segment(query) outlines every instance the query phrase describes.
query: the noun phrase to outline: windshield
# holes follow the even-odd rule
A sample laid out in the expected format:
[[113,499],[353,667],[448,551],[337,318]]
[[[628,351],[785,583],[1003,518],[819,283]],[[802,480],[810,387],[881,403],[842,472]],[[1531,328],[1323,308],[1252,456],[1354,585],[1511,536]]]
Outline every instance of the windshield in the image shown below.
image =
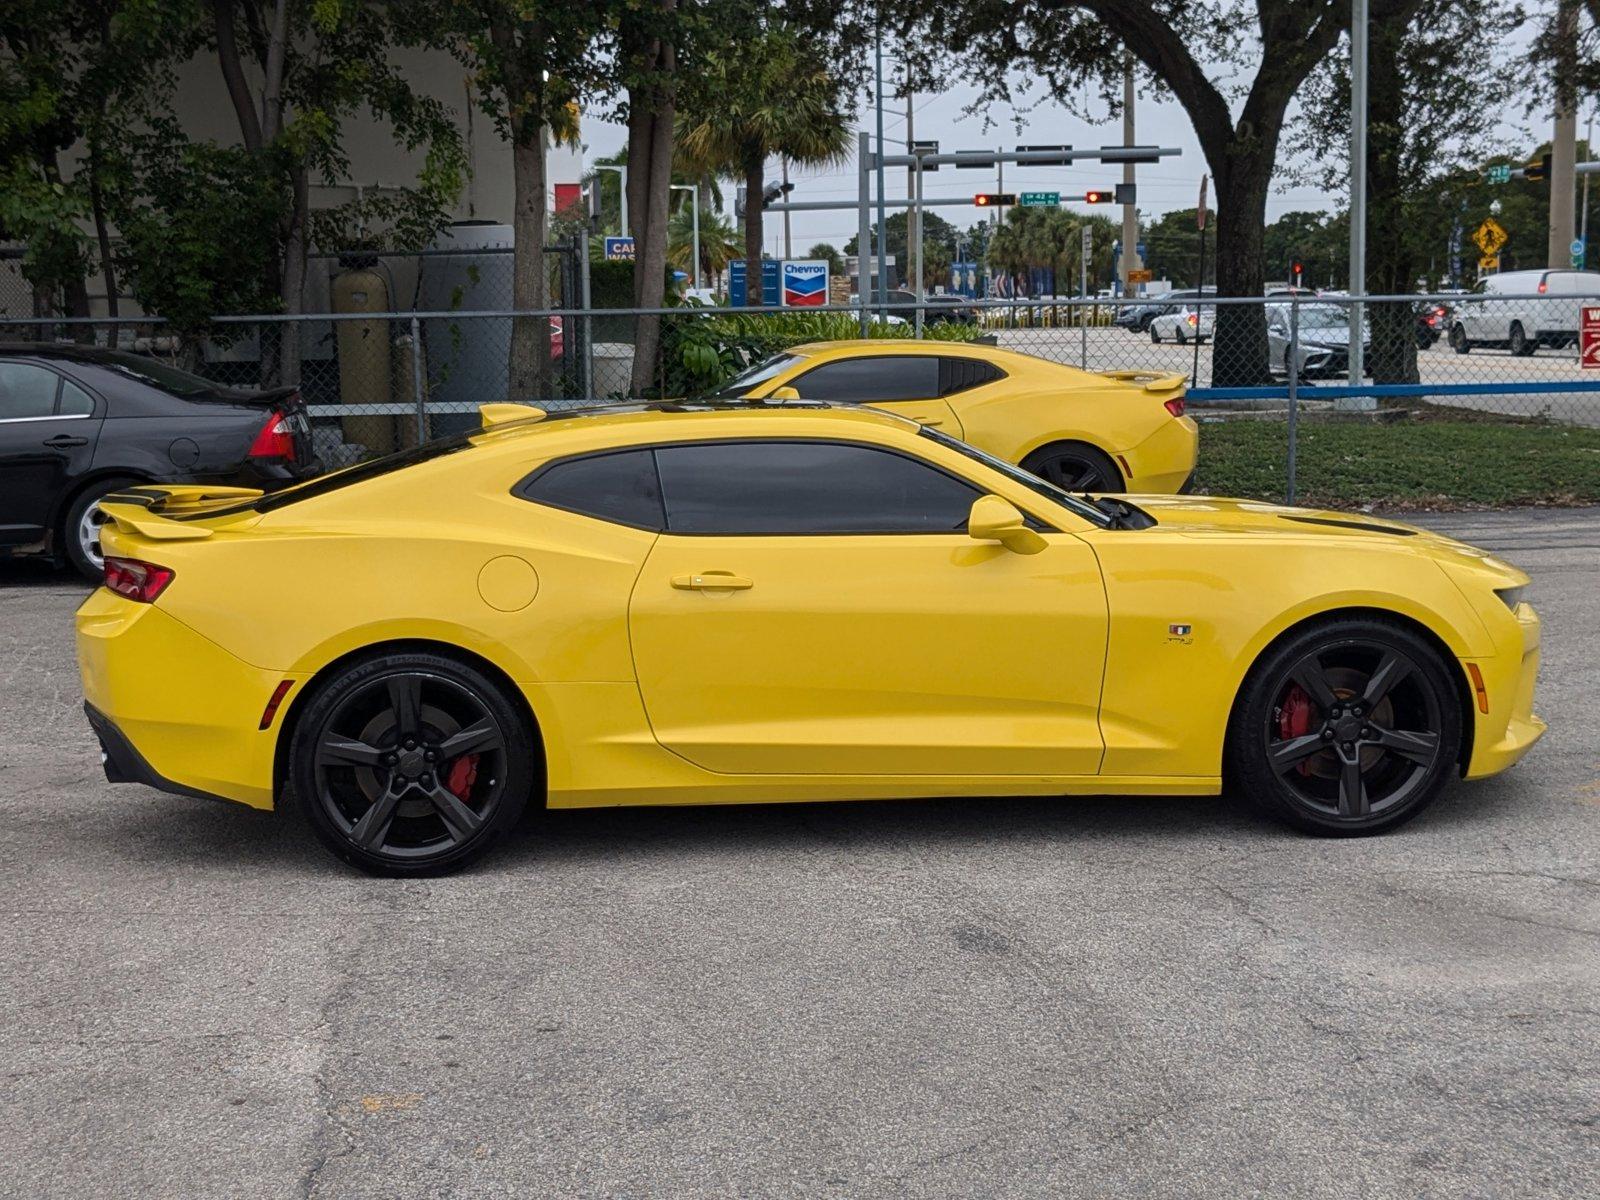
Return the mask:
[[804,360],[802,355],[780,354],[753,365],[733,378],[711,395],[715,398],[733,398],[743,396],[755,387],[776,377]]
[[1308,329],[1330,329],[1349,328],[1349,314],[1345,309],[1336,306],[1322,305],[1302,307],[1300,311],[1299,321],[1301,326]]
[[1111,523],[1108,515],[1090,503],[1071,494],[1040,478],[988,453],[928,426],[921,426],[919,434],[992,469],[1050,501],[1068,509],[1096,525],[1106,528]]
[[216,395],[223,390],[215,382],[155,359],[122,351],[111,350],[95,360],[100,365],[128,376],[142,383],[179,396]]

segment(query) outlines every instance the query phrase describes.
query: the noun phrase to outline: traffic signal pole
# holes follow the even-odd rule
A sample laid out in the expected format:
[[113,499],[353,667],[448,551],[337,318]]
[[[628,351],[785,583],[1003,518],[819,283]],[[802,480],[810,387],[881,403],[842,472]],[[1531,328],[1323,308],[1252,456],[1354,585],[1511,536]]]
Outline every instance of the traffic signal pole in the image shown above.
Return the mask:
[[[1124,297],[1130,295],[1129,273],[1144,266],[1137,252],[1138,238],[1137,207],[1134,203],[1123,204],[1122,221],[1122,249],[1120,257],[1121,293]],[[1134,105],[1135,97],[1133,61],[1131,57],[1125,63],[1123,86],[1123,133],[1125,146],[1133,146],[1135,137],[1135,118]],[[1136,181],[1136,167],[1132,161],[1124,163],[1123,182],[1131,187]]]

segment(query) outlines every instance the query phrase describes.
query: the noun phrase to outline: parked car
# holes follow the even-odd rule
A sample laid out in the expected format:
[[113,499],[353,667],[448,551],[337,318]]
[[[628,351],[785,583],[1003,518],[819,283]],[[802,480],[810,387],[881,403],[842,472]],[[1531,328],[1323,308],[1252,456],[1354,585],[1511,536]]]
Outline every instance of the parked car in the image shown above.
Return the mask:
[[1185,382],[1183,374],[1126,371],[1099,374],[1014,351],[984,345],[902,339],[867,339],[798,345],[746,370],[718,391],[716,399],[798,400],[872,405],[948,433],[1065,488],[1093,492],[1172,493],[1187,488],[1195,466],[1199,431],[1185,414]]
[[1568,347],[1577,344],[1581,298],[1600,298],[1600,272],[1569,270],[1526,270],[1487,276],[1473,294],[1463,297],[1456,307],[1450,329],[1450,346],[1463,355],[1480,346],[1504,347],[1517,356],[1532,355],[1539,346]]
[[1413,818],[1458,777],[1481,779],[1511,767],[1545,731],[1532,709],[1541,625],[1517,568],[1430,532],[1368,517],[1214,498],[1082,499],[935,430],[859,406],[727,404],[626,406],[565,420],[518,405],[485,405],[484,426],[270,495],[209,501],[195,489],[150,487],[111,501],[106,581],[76,613],[84,707],[109,780],[269,809],[292,800],[332,854],[367,871],[412,876],[461,868],[504,840],[526,809],[952,796],[1216,794],[1228,786],[1280,821],[1323,836],[1376,835]]
[[255,392],[226,387],[149,357],[123,351],[64,344],[0,343],[0,555],[43,554],[68,562],[88,578],[97,579],[102,571],[98,501],[109,493],[139,482],[179,482],[271,488],[306,478],[321,469],[314,455],[309,419],[297,388]]
[[[1291,333],[1298,334],[1298,351],[1296,358],[1300,378],[1324,377],[1346,375],[1349,369],[1349,312],[1339,305],[1310,303],[1298,305],[1297,330],[1291,330],[1291,314],[1289,305],[1277,304],[1267,306],[1269,369],[1276,374],[1287,374]],[[1365,361],[1370,361],[1371,327],[1364,323],[1363,349]]]
[[1415,334],[1417,349],[1426,350],[1436,344],[1449,328],[1452,320],[1452,309],[1444,303],[1434,300],[1419,301],[1414,305],[1415,313]]
[[1184,345],[1196,341],[1204,343],[1213,335],[1215,323],[1215,305],[1193,306],[1194,302],[1190,301],[1152,319],[1147,326],[1152,344],[1171,340]]
[[1157,317],[1177,311],[1183,302],[1215,294],[1215,288],[1208,287],[1203,289],[1171,290],[1137,304],[1131,304],[1120,308],[1113,320],[1114,325],[1135,330],[1142,333],[1147,332],[1151,321]]

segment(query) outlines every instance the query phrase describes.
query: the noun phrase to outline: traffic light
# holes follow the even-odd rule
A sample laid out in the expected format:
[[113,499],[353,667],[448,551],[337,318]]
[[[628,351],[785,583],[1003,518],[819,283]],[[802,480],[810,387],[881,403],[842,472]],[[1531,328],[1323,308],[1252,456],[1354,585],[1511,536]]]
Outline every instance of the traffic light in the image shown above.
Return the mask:
[[1113,192],[1110,190],[1090,190],[1085,193],[1085,202],[1090,204],[1111,203],[1113,199]]
[[1303,276],[1303,265],[1300,261],[1296,260],[1291,263],[1291,276],[1293,284],[1299,286]]
[[990,207],[1010,205],[1016,205],[1016,195],[1012,193],[987,193],[974,195],[974,204],[979,207]]
[[1527,163],[1524,169],[1524,177],[1531,180],[1547,179],[1550,173],[1552,157],[1551,153],[1545,153],[1540,159]]

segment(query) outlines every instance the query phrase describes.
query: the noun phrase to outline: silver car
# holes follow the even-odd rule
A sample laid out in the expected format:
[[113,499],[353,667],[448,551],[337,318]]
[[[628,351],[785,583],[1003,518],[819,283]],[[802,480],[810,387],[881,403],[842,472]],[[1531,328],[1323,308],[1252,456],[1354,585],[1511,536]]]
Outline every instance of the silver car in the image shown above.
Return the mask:
[[[1301,304],[1298,313],[1298,376],[1304,378],[1339,376],[1348,374],[1349,342],[1349,315],[1343,307],[1332,304]],[[1267,306],[1269,365],[1273,373],[1286,375],[1291,335],[1289,306],[1283,303]],[[1371,329],[1363,322],[1364,359],[1370,359]]]

